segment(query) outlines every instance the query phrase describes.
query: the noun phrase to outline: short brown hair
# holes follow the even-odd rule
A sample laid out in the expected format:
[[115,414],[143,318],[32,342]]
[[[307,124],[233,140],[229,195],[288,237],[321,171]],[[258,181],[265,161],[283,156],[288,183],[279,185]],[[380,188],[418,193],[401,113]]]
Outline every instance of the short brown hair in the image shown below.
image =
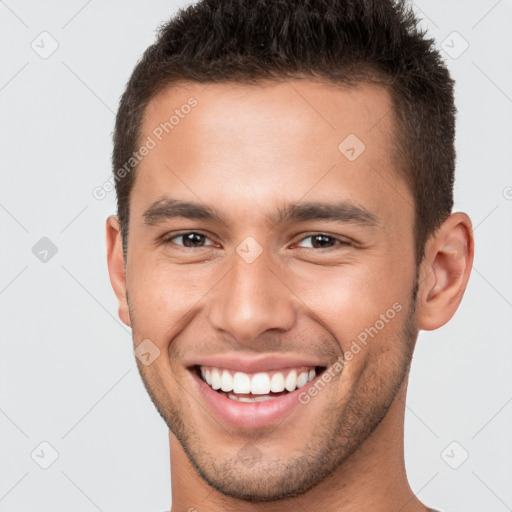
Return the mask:
[[[346,86],[367,82],[381,84],[391,92],[396,127],[394,155],[398,171],[408,184],[415,202],[416,263],[422,262],[426,240],[451,212],[453,205],[455,114],[452,79],[435,45],[418,26],[418,19],[403,0],[202,0],[183,9],[160,28],[156,42],[147,49],[133,71],[119,105],[113,139],[113,171],[125,168],[138,146],[143,115],[148,102],[164,88],[185,81],[204,83],[233,82],[256,84],[266,81],[308,77]],[[117,204],[125,255],[127,248],[130,194],[134,184],[136,164],[120,179],[116,179]]]

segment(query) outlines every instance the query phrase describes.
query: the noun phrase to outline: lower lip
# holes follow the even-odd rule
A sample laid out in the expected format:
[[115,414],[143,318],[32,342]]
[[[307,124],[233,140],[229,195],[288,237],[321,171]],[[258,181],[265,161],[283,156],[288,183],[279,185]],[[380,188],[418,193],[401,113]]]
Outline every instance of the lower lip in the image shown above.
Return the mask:
[[230,399],[214,390],[206,383],[192,370],[192,374],[200,392],[204,399],[208,408],[214,415],[218,419],[224,423],[238,428],[255,429],[271,426],[281,421],[291,414],[297,407],[301,405],[298,398],[299,393],[304,392],[313,383],[315,379],[304,386],[292,392],[277,397],[273,399],[254,403],[240,402]]

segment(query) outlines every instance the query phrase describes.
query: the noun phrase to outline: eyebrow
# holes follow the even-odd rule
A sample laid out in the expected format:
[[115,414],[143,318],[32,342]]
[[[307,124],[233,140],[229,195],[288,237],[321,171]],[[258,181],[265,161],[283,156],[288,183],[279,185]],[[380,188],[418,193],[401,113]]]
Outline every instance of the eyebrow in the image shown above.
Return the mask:
[[[332,220],[347,223],[354,223],[361,226],[373,227],[380,224],[378,217],[361,205],[357,205],[351,201],[342,201],[335,203],[314,202],[289,204],[279,208],[275,214],[266,217],[271,224],[279,224],[320,220]],[[156,225],[169,219],[176,218],[196,219],[214,221],[224,225],[228,225],[227,220],[216,210],[204,204],[168,198],[163,198],[150,205],[143,213],[144,222],[148,225]]]

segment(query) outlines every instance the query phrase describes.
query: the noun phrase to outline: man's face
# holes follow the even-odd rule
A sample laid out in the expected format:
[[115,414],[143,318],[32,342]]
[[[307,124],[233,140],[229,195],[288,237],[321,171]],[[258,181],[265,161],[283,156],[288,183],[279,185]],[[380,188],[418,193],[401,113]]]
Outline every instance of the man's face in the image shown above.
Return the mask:
[[[304,492],[333,472],[372,434],[404,383],[416,336],[413,293],[416,281],[412,196],[393,166],[392,105],[386,89],[368,85],[347,89],[301,80],[259,86],[218,84],[172,87],[152,100],[144,117],[141,144],[150,136],[157,143],[139,165],[131,196],[126,280],[130,319],[135,346],[148,339],[161,353],[151,364],[137,363],[147,389],[158,410],[204,479],[223,493],[246,499],[274,499]],[[178,109],[182,115],[169,133],[156,129]],[[198,105],[182,109],[192,95]],[[335,361],[346,360],[341,370]]]

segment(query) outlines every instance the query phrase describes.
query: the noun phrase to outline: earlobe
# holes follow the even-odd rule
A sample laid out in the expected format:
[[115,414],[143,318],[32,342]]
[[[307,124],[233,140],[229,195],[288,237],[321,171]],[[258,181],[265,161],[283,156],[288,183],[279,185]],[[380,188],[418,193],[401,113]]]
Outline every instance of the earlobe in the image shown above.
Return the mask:
[[126,290],[126,279],[122,243],[119,220],[116,216],[109,216],[106,221],[106,235],[107,257],[108,270],[111,284],[116,296],[118,300],[118,311],[119,317],[127,326],[131,326]]
[[418,300],[418,328],[425,330],[433,330],[439,328],[451,319],[459,306],[465,291],[470,274],[474,255],[474,241],[471,221],[465,213],[454,213],[448,217],[427,243],[423,262],[421,267]]

